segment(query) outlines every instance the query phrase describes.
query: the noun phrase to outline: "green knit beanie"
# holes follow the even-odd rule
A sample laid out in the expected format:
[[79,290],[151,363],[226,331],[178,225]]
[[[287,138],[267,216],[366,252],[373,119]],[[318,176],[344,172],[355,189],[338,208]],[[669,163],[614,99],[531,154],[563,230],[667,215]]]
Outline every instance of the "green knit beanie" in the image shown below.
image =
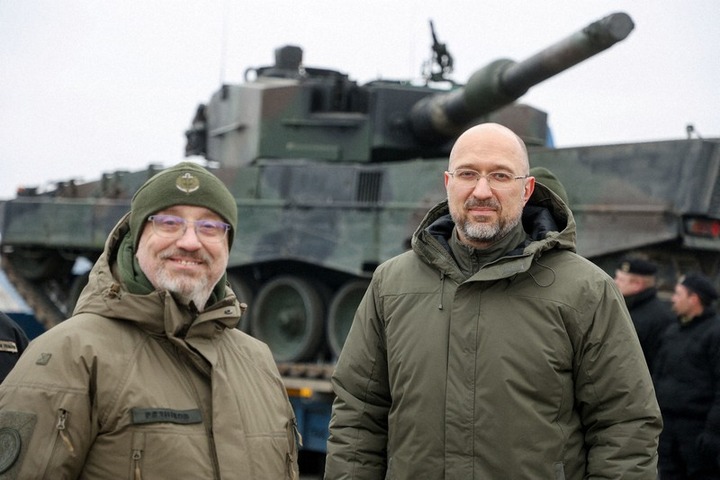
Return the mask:
[[145,223],[150,215],[175,205],[185,205],[205,207],[215,212],[226,222],[232,226],[228,234],[228,247],[232,247],[237,221],[237,205],[236,200],[224,184],[213,174],[199,165],[189,162],[182,162],[175,166],[159,172],[143,184],[134,195],[131,202],[130,232],[133,237],[133,248],[136,248]]
[[566,190],[562,183],[559,180],[551,171],[543,167],[532,167],[529,172],[530,176],[535,177],[537,181],[547,187],[562,199],[566,206],[569,206],[569,202]]

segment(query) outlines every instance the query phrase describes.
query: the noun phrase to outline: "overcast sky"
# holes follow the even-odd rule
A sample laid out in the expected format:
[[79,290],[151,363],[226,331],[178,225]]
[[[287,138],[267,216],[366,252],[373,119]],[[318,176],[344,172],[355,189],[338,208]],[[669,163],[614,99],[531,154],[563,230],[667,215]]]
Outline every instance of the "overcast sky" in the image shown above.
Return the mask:
[[106,171],[143,169],[150,164],[171,165],[183,159],[184,135],[198,103],[206,102],[222,82],[240,83],[247,68],[273,64],[275,48],[290,43],[304,48],[304,65],[339,70],[361,83],[376,79],[419,79],[423,62],[431,56],[428,20],[432,19],[439,39],[446,44],[455,61],[454,79],[463,84],[476,69],[501,56],[520,61],[611,12],[626,11],[636,24],[630,37],[605,52],[531,89],[521,100],[547,111],[557,146],[629,142],[684,138],[690,122],[703,137],[720,137],[720,8],[717,0],[572,1],[568,0],[440,0],[258,0],[0,0],[0,199],[12,198],[20,185],[46,188],[61,180],[93,181]]

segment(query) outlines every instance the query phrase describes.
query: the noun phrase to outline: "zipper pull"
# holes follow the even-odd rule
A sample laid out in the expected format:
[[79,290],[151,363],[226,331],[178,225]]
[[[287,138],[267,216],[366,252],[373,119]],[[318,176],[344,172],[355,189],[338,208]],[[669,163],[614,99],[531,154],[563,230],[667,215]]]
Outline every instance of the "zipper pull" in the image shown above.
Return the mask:
[[138,449],[134,449],[132,453],[132,457],[135,466],[134,471],[134,480],[142,480],[142,476],[140,466],[140,461],[142,457],[142,450]]
[[133,480],[142,480],[142,461],[145,444],[145,434],[137,432],[132,434],[131,451],[131,456],[133,467]]
[[445,278],[445,274],[444,272],[440,272],[440,280],[441,284],[440,289],[440,297],[438,307],[439,310],[443,310],[443,298],[444,292]]
[[66,431],[66,423],[68,415],[67,411],[61,408],[58,412],[58,420],[56,426],[59,434],[70,454],[74,456],[74,448]]

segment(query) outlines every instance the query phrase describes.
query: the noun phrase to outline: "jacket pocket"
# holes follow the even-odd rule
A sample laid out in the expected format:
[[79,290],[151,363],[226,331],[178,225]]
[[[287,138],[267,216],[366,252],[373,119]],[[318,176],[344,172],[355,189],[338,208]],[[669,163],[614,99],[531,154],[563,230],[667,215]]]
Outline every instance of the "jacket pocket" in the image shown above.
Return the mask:
[[287,426],[285,430],[246,435],[248,450],[248,457],[250,461],[250,470],[249,475],[253,478],[258,479],[289,480],[298,478],[297,467],[297,449],[292,428]]

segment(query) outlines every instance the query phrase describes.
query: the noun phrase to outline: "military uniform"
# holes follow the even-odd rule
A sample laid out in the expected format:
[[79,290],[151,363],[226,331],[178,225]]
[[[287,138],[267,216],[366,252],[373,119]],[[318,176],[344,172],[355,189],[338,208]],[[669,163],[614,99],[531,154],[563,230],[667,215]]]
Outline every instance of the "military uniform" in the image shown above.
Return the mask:
[[25,333],[20,326],[4,313],[0,312],[0,381],[1,383],[16,363],[18,359],[27,346],[29,341]]

